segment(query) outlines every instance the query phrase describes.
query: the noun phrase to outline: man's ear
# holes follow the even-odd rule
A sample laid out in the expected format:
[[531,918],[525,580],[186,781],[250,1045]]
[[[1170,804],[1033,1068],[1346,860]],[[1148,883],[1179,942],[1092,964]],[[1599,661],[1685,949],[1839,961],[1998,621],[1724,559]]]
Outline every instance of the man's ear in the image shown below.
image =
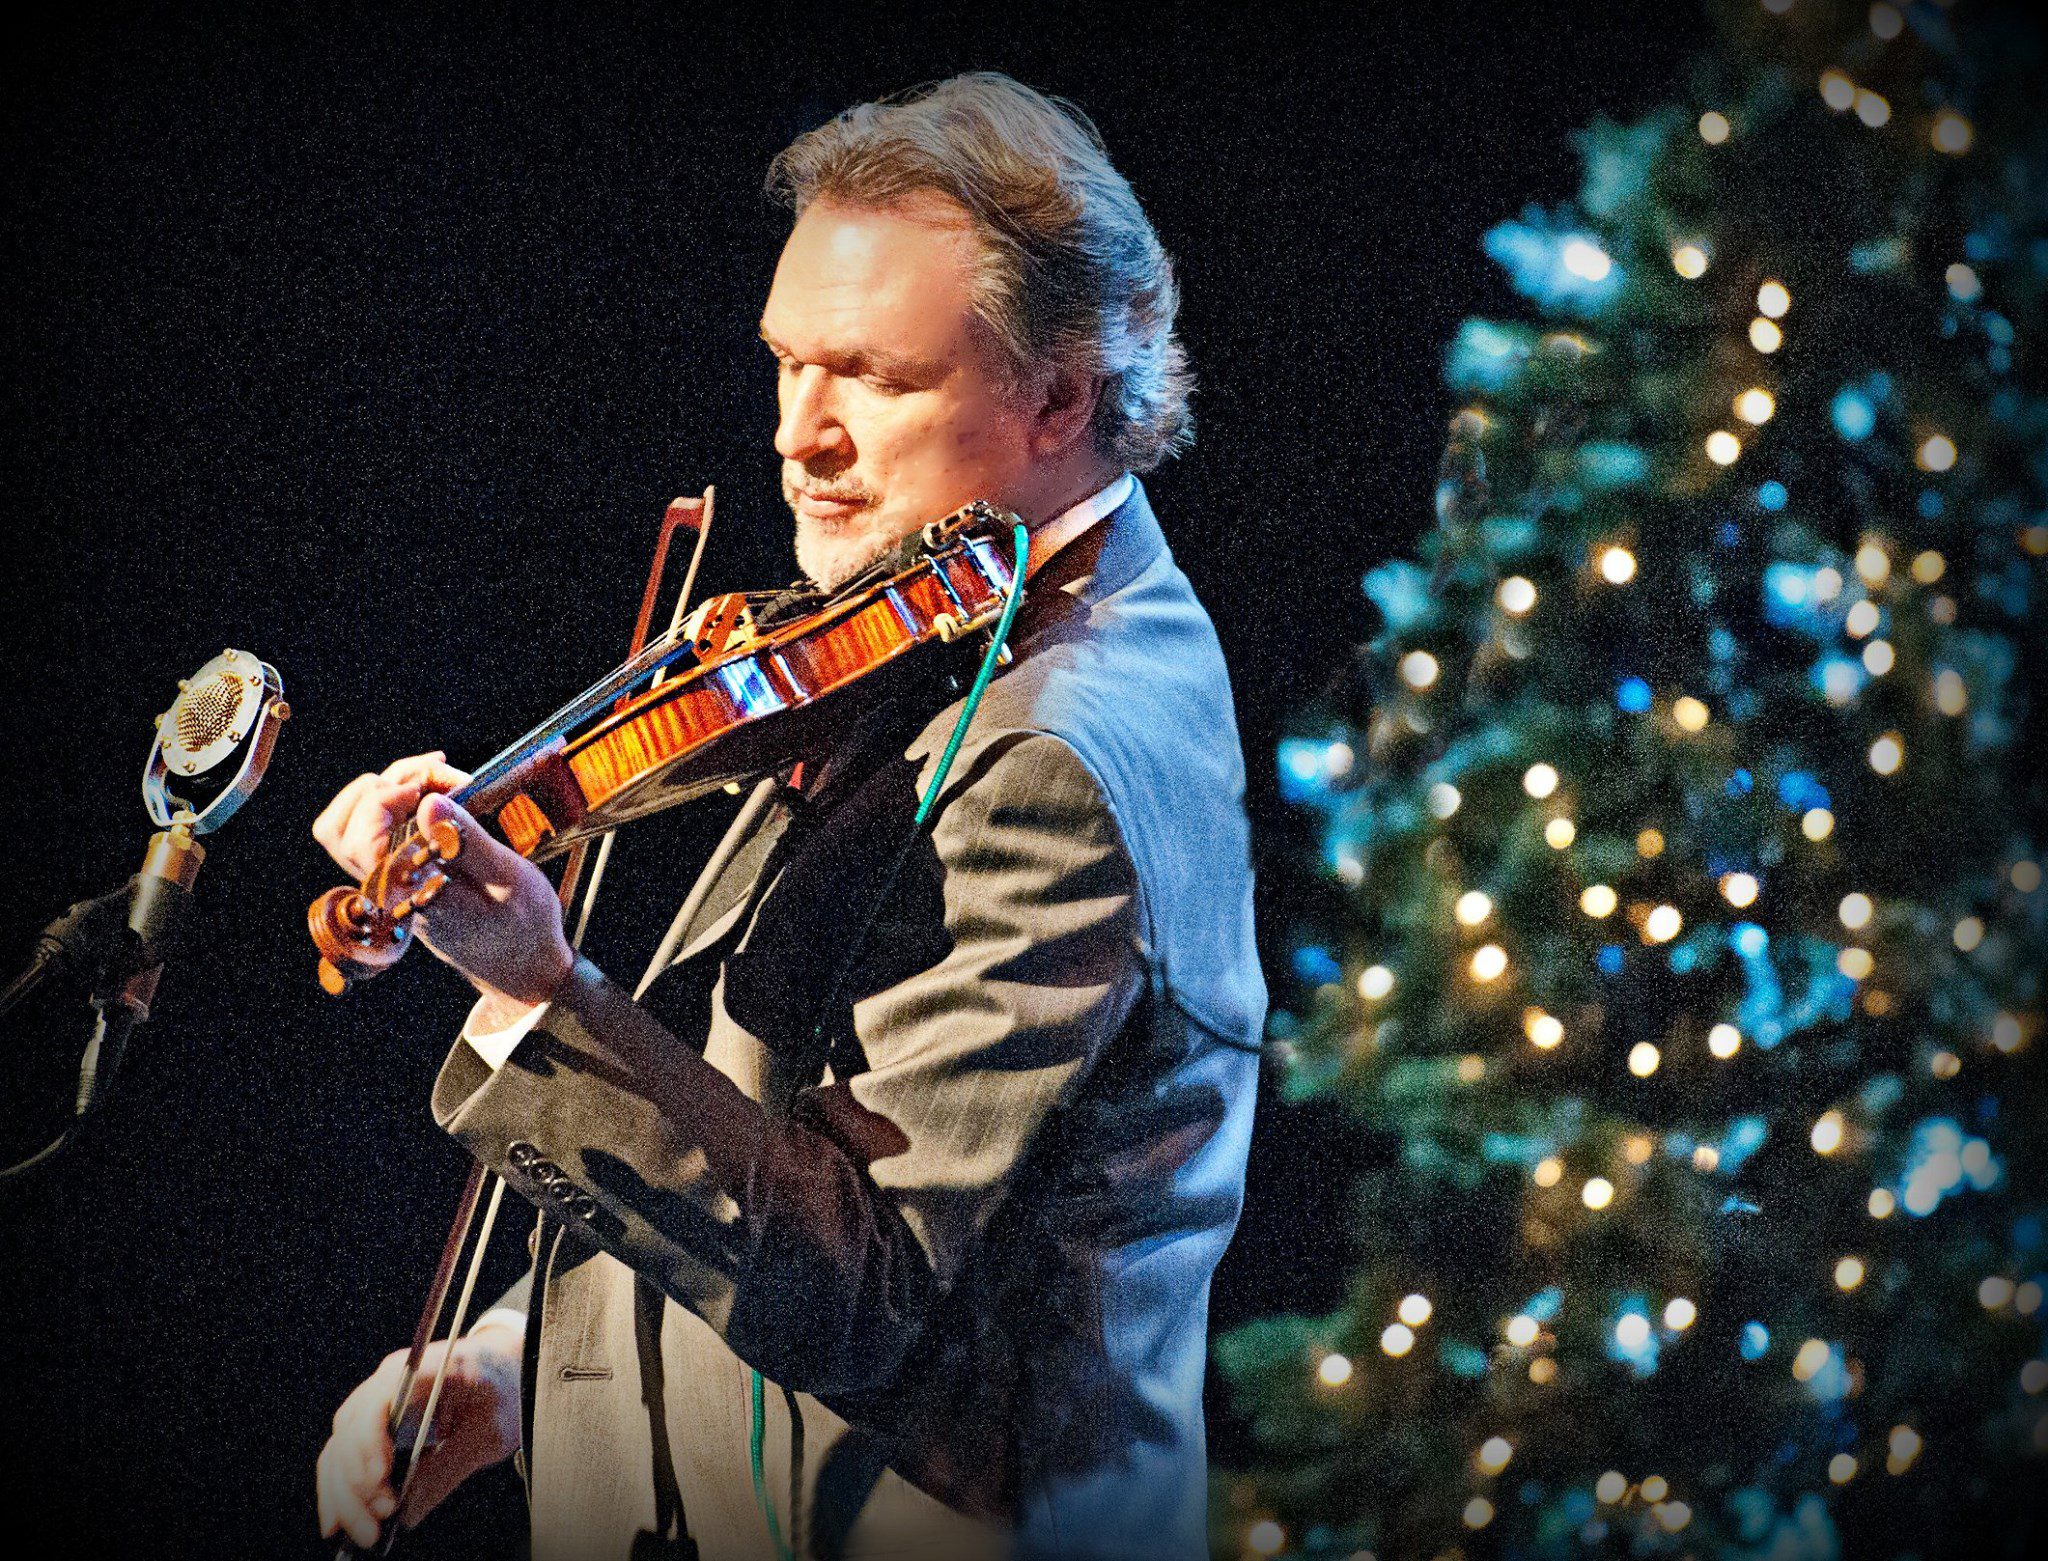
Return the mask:
[[1041,454],[1061,454],[1086,436],[1102,391],[1102,378],[1067,367],[1048,369],[1036,390],[1033,442]]

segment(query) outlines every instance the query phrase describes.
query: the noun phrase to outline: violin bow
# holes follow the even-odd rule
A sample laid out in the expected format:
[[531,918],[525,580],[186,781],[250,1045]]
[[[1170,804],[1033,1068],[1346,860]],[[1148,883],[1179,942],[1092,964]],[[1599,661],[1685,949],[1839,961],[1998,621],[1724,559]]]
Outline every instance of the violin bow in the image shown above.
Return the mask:
[[[392,1516],[383,1524],[373,1554],[388,1555],[396,1544],[402,1515],[420,1463],[429,1450],[435,1417],[456,1340],[461,1335],[503,1197],[505,1182],[479,1162],[473,1162],[415,1329],[393,1401],[388,1430],[394,1445],[394,1469],[402,1465]],[[697,538],[667,633],[671,640],[680,632],[709,537],[715,504],[715,487],[707,486],[701,498],[678,497],[669,503],[659,529],[627,657],[629,663],[644,650],[672,539],[677,529],[693,529]],[[410,1442],[401,1444],[409,1404],[425,1350],[435,1336],[460,1259],[482,1203],[484,1211],[448,1331],[449,1348],[444,1351]],[[616,835],[616,830],[603,834],[587,892],[569,941],[580,950]],[[567,851],[557,890],[565,921],[574,903],[589,842],[580,840]],[[336,1561],[349,1561],[366,1553],[343,1534]]]

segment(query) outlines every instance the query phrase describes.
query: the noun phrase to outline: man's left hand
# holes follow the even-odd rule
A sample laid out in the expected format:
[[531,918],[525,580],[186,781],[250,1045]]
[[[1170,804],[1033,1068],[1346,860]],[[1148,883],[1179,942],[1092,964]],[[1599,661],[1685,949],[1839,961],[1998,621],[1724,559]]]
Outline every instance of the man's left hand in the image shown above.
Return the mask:
[[575,957],[564,933],[560,904],[555,888],[533,863],[491,837],[467,811],[443,794],[429,794],[421,802],[417,819],[424,828],[443,818],[455,826],[462,842],[458,855],[443,868],[450,880],[428,909],[420,912],[419,934],[434,953],[464,973],[485,996],[502,996],[521,1006],[550,1001],[568,975]]

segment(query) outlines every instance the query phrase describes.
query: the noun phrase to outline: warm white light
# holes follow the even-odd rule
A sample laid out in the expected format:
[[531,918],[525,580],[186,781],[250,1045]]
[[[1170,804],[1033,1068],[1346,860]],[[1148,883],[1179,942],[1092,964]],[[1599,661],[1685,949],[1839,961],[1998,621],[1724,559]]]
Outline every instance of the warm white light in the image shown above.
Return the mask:
[[1538,1007],[1531,1007],[1524,1012],[1524,1027],[1526,1036],[1533,1045],[1542,1050],[1550,1050],[1561,1044],[1564,1037],[1564,1027],[1560,1020]]
[[1535,1342],[1541,1329],[1535,1319],[1525,1314],[1518,1314],[1508,1320],[1504,1330],[1504,1335],[1508,1343],[1519,1348],[1526,1348]]
[[1697,1306],[1689,1298],[1678,1297],[1671,1300],[1664,1309],[1663,1318],[1665,1327],[1675,1332],[1681,1332],[1691,1327],[1697,1317]]
[[1889,555],[1881,545],[1873,541],[1867,541],[1860,546],[1854,560],[1856,571],[1866,584],[1872,587],[1881,586],[1889,577],[1891,566]]
[[2033,859],[2023,859],[2015,862],[2009,873],[2009,880],[2014,888],[2022,894],[2031,894],[2040,887],[2043,881],[2043,872],[2040,864]]
[[1481,1529],[1491,1522],[1495,1515],[1495,1508],[1489,1499],[1483,1496],[1474,1495],[1467,1503],[1463,1510],[1462,1519],[1466,1527],[1475,1530]]
[[1961,155],[1969,150],[1974,140],[1974,128],[1967,119],[1951,110],[1944,110],[1937,114],[1930,128],[1930,142],[1936,150],[1951,155]]
[[1286,1545],[1285,1532],[1281,1525],[1269,1519],[1254,1523],[1246,1534],[1246,1545],[1256,1554],[1270,1556],[1278,1553]]
[[1637,568],[1635,557],[1628,549],[1620,546],[1610,546],[1603,549],[1598,556],[1597,566],[1603,578],[1613,585],[1624,585],[1634,578]]
[[1675,1534],[1687,1526],[1693,1515],[1691,1507],[1683,1501],[1661,1501],[1652,1506],[1652,1515],[1659,1526],[1668,1533]]
[[1724,875],[1720,881],[1720,890],[1729,903],[1736,908],[1746,908],[1755,902],[1760,892],[1759,881],[1752,875],[1745,872],[1731,872]]
[[1622,1316],[1616,1323],[1614,1332],[1617,1343],[1627,1350],[1637,1350],[1647,1343],[1651,1330],[1649,1319],[1639,1313],[1631,1312]]
[[1557,850],[1564,850],[1572,844],[1576,836],[1575,826],[1569,818],[1557,817],[1547,821],[1544,830],[1544,837],[1547,844]]
[[1496,597],[1502,609],[1512,615],[1520,616],[1530,611],[1538,600],[1538,592],[1533,582],[1522,576],[1511,576],[1502,580],[1497,588]]
[[1882,128],[1891,118],[1891,108],[1886,98],[1868,89],[1860,88],[1855,92],[1854,111],[1858,119],[1869,128]]
[[1593,1177],[1584,1184],[1581,1194],[1582,1200],[1586,1207],[1597,1211],[1605,1208],[1612,1202],[1615,1191],[1613,1184],[1605,1178]]
[[2010,1054],[2018,1049],[2023,1038],[2022,1028],[2018,1016],[2007,1012],[1998,1015],[1994,1021],[1992,1032],[1992,1043],[1995,1049],[2003,1053]]
[[1775,401],[1771,394],[1759,386],[1742,392],[1735,398],[1733,409],[1738,417],[1751,424],[1759,426],[1769,421],[1775,411]]
[[1970,302],[1981,294],[1981,281],[1973,268],[1961,261],[1950,264],[1945,271],[1945,282],[1951,294],[1958,302]]
[[1772,319],[1781,319],[1788,312],[1791,300],[1789,290],[1781,283],[1775,280],[1769,280],[1760,285],[1756,298],[1757,308],[1762,315]]
[[1555,768],[1547,763],[1540,762],[1528,767],[1522,779],[1523,790],[1531,797],[1540,800],[1547,798],[1556,791],[1560,778]]
[[1904,755],[1902,739],[1896,733],[1888,733],[1877,739],[1870,747],[1868,757],[1872,769],[1881,775],[1890,775],[1896,772],[1902,763]]
[[1923,1439],[1911,1426],[1901,1424],[1893,1427],[1888,1440],[1888,1472],[1896,1475],[1905,1473],[1923,1448]]
[[1896,663],[1896,654],[1893,646],[1887,640],[1875,639],[1866,646],[1862,655],[1862,662],[1867,672],[1874,677],[1884,676],[1892,670]]
[[1945,559],[1939,552],[1931,549],[1918,553],[1912,561],[1911,572],[1915,582],[1929,586],[1939,581],[1945,572]]
[[1869,25],[1872,32],[1879,40],[1888,41],[1896,39],[1903,29],[1904,21],[1902,14],[1895,6],[1887,3],[1878,3],[1871,6],[1869,12]]
[[1643,1041],[1636,1044],[1629,1053],[1628,1064],[1630,1072],[1637,1077],[1646,1078],[1655,1073],[1661,1062],[1661,1052],[1653,1043]]
[[1675,723],[1683,730],[1690,733],[1701,731],[1709,724],[1710,712],[1703,702],[1692,696],[1682,696],[1674,701],[1672,712]]
[[1835,818],[1831,811],[1825,808],[1816,807],[1807,811],[1802,817],[1801,824],[1802,832],[1808,840],[1817,843],[1826,839],[1832,834],[1835,824]]
[[1839,1111],[1829,1110],[1816,1120],[1810,1135],[1810,1142],[1815,1152],[1824,1156],[1832,1155],[1841,1148],[1845,1135],[1845,1120]]
[[1353,1376],[1354,1366],[1350,1359],[1342,1354],[1333,1353],[1323,1356],[1316,1374],[1325,1386],[1334,1388],[1344,1386]]
[[1708,256],[1700,246],[1693,244],[1683,244],[1672,250],[1672,262],[1674,269],[1681,278],[1693,280],[1703,276],[1708,267]]
[[1817,602],[1833,601],[1841,592],[1845,581],[1839,571],[1830,566],[1825,566],[1815,571],[1812,580],[1812,597]]
[[1792,1366],[1792,1373],[1797,1380],[1804,1382],[1812,1380],[1828,1362],[1831,1352],[1829,1346],[1820,1339],[1810,1338],[1803,1342],[1796,1354]]
[[1868,925],[1874,913],[1874,905],[1869,896],[1860,892],[1852,892],[1841,899],[1838,908],[1838,915],[1844,927],[1853,931],[1862,929]]
[[1980,1283],[1977,1293],[1980,1304],[1987,1310],[2000,1310],[2011,1302],[2016,1288],[2012,1280],[2003,1276],[1988,1276]]
[[1627,1492],[1629,1483],[1624,1475],[1618,1471],[1610,1470],[1603,1473],[1596,1482],[1594,1492],[1599,1501],[1606,1504],[1613,1504],[1619,1502]]
[[1440,781],[1432,784],[1427,794],[1427,804],[1432,816],[1440,820],[1448,819],[1457,812],[1462,802],[1462,796],[1457,787],[1446,781]]
[[1851,607],[1844,619],[1844,629],[1852,638],[1862,638],[1874,632],[1883,620],[1880,609],[1868,599],[1856,601]]
[[1360,974],[1357,985],[1360,996],[1368,1001],[1376,1001],[1385,997],[1392,991],[1396,979],[1390,968],[1382,964],[1374,964],[1365,968]]
[[1437,681],[1440,671],[1437,659],[1426,650],[1416,649],[1405,654],[1399,664],[1400,675],[1409,686],[1418,691],[1426,690]]
[[1415,1335],[1409,1327],[1398,1322],[1387,1326],[1380,1338],[1380,1347],[1389,1357],[1399,1358],[1404,1356],[1412,1349],[1415,1342]]
[[1720,145],[1728,140],[1732,129],[1730,122],[1726,116],[1717,111],[1709,111],[1701,115],[1697,127],[1701,137],[1708,145]]
[[1609,885],[1595,884],[1587,887],[1581,894],[1579,903],[1584,914],[1597,919],[1605,918],[1615,910],[1618,900],[1616,893]]
[[1565,269],[1574,275],[1591,282],[1601,282],[1610,274],[1613,260],[1599,246],[1586,239],[1576,238],[1564,244],[1561,257]]
[[1829,1462],[1829,1477],[1832,1483],[1839,1485],[1846,1484],[1854,1478],[1859,1468],[1858,1460],[1850,1453],[1838,1453]]
[[1916,462],[1923,469],[1931,473],[1942,473],[1952,468],[1956,461],[1958,453],[1956,445],[1947,435],[1938,433],[1930,436],[1922,442],[1916,453]]
[[1405,1296],[1397,1308],[1397,1315],[1402,1322],[1413,1328],[1418,1328],[1426,1324],[1433,1314],[1433,1304],[1427,1296],[1417,1292]]
[[1667,942],[1676,937],[1682,928],[1683,922],[1681,914],[1675,906],[1663,904],[1654,908],[1645,921],[1644,934],[1650,941],[1658,943]]
[[1764,354],[1775,353],[1783,344],[1783,331],[1773,320],[1760,316],[1752,320],[1748,333],[1750,343],[1755,350]]
[[1711,1054],[1717,1059],[1726,1060],[1733,1058],[1740,1050],[1742,1038],[1736,1026],[1725,1022],[1713,1025],[1708,1034],[1708,1046]]
[[1502,1437],[1496,1436],[1488,1439],[1478,1450],[1475,1461],[1482,1472],[1489,1475],[1498,1475],[1511,1460],[1514,1450],[1512,1444]]
[[1944,1081],[1954,1078],[1960,1072],[1961,1060],[1954,1052],[1943,1049],[1936,1052],[1929,1060],[1929,1071],[1936,1079]]
[[1709,459],[1717,465],[1728,466],[1739,458],[1742,448],[1741,442],[1733,433],[1726,430],[1715,430],[1706,437],[1704,448]]
[[1861,981],[1867,978],[1874,968],[1874,959],[1869,950],[1859,947],[1843,948],[1837,955],[1836,964],[1839,972],[1853,981]]
[[1493,903],[1490,897],[1482,891],[1474,889],[1466,892],[1457,899],[1454,912],[1457,920],[1463,925],[1469,927],[1476,926],[1485,921],[1492,913]]
[[1856,90],[1852,81],[1840,71],[1831,69],[1822,73],[1818,83],[1825,105],[1836,112],[1846,111],[1853,106]]
[[1860,1257],[1849,1255],[1840,1259],[1834,1269],[1834,1281],[1837,1287],[1844,1292],[1853,1291],[1862,1284],[1866,1276],[1865,1264]]
[[1532,1170],[1532,1179],[1539,1188],[1550,1188],[1555,1186],[1562,1180],[1563,1168],[1562,1161],[1553,1156],[1543,1158]]
[[1507,958],[1504,950],[1497,944],[1487,944],[1474,951],[1469,965],[1474,978],[1481,982],[1489,982],[1498,978],[1506,970]]
[[1880,1220],[1888,1218],[1894,1213],[1897,1205],[1896,1197],[1890,1190],[1881,1187],[1873,1189],[1867,1203],[1868,1211],[1872,1217]]

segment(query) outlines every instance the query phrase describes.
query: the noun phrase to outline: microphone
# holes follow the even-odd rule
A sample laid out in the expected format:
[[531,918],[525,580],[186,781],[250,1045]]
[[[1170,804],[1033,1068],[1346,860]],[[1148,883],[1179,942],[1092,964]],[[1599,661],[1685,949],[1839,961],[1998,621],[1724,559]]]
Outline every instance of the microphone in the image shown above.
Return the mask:
[[182,950],[190,934],[192,887],[207,853],[198,838],[219,829],[254,792],[268,768],[279,728],[290,716],[277,669],[249,652],[228,648],[180,683],[178,695],[159,717],[141,781],[145,808],[158,829],[150,838],[139,872],[107,894],[76,903],[41,932],[28,965],[0,994],[0,1015],[6,1014],[53,973],[87,986],[98,1017],[82,1060],[72,1126],[42,1152],[0,1173],[1,1180],[50,1159],[95,1107],[121,1059],[129,1030],[147,1020],[165,961]]

